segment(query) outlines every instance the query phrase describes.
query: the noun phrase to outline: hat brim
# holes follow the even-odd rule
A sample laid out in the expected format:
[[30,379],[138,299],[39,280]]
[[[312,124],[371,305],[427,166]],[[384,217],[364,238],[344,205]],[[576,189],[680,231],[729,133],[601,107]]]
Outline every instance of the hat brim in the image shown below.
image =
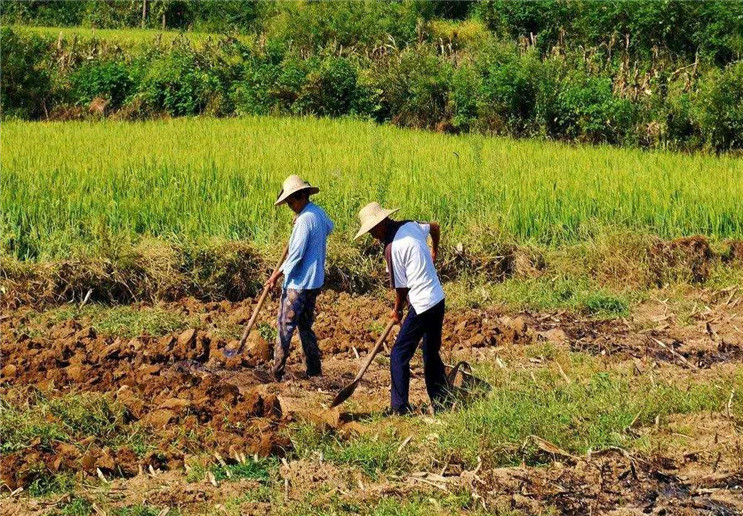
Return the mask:
[[399,210],[399,208],[394,209],[383,209],[375,218],[370,220],[363,224],[357,233],[354,237],[354,241],[368,232],[380,223],[385,219]]
[[309,195],[317,194],[321,190],[317,187],[313,186],[307,187],[301,187],[287,191],[282,191],[279,196],[277,200],[275,201],[274,206],[277,206],[281,204],[285,203],[288,198],[295,193],[300,191],[307,190]]

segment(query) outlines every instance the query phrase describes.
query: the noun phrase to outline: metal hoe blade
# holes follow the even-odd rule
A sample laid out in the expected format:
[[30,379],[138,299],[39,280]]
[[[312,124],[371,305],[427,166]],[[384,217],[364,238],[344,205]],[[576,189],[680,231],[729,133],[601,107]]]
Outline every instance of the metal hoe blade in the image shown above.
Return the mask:
[[374,358],[381,348],[395,323],[395,322],[391,320],[377,341],[375,346],[369,354],[356,377],[353,381],[338,392],[329,408],[333,408],[341,404],[351,397],[360,382],[361,379]]
[[360,381],[354,380],[353,382],[346,386],[338,392],[331,403],[330,407],[333,408],[341,404],[351,397],[356,389]]

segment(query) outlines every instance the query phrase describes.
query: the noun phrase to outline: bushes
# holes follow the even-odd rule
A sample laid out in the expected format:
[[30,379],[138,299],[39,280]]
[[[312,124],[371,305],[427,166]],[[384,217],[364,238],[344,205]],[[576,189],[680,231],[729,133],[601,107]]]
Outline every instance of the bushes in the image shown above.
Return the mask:
[[163,111],[173,116],[195,115],[203,112],[213,97],[220,89],[220,84],[209,68],[209,63],[202,63],[195,52],[188,49],[179,48],[149,63],[148,71],[144,77],[140,86],[140,93],[146,105],[155,111]]
[[452,127],[455,132],[472,130],[476,128],[478,119],[478,93],[481,87],[481,78],[472,67],[458,67],[452,75],[452,79],[450,97],[450,103],[452,114]]
[[[743,51],[743,3],[732,1],[707,1],[683,0],[647,2],[628,2],[624,0],[531,0],[432,1],[428,0],[386,1],[289,2],[244,0],[195,1],[180,0],[148,0],[144,24],[148,27],[223,32],[235,31],[265,33],[272,39],[283,39],[306,51],[334,45],[361,47],[378,47],[393,42],[399,49],[436,36],[427,29],[429,21],[456,20],[480,21],[496,36],[513,40],[534,38],[541,52],[546,53],[556,46],[577,49],[618,47],[627,43],[634,58],[650,59],[658,51],[666,52],[683,60],[692,61],[697,53],[721,66],[741,58]],[[15,23],[45,26],[80,26],[102,28],[140,27],[142,21],[142,1],[84,0],[73,1],[51,0],[3,0],[2,21],[5,26]]]
[[448,103],[450,85],[451,69],[446,62],[439,59],[424,47],[415,47],[392,55],[376,63],[373,71],[378,87],[381,91],[380,102],[380,109],[377,116],[380,121],[390,120],[400,126],[422,128],[436,128],[438,124],[445,124],[450,118]]
[[14,116],[33,119],[46,115],[48,111],[47,103],[52,94],[52,86],[51,75],[44,62],[48,55],[47,42],[36,36],[22,38],[16,33],[7,28],[1,28],[0,33],[0,43],[2,68],[0,78],[2,82],[0,90],[0,112],[3,117]]
[[325,116],[360,116],[404,126],[450,132],[472,131],[521,137],[536,136],[583,142],[722,151],[742,148],[743,120],[743,64],[737,62],[721,69],[706,62],[679,68],[675,61],[651,68],[629,68],[625,61],[616,66],[599,53],[561,52],[546,58],[535,48],[491,39],[458,51],[425,42],[397,50],[393,45],[368,56],[327,47],[315,52],[300,51],[284,40],[219,40],[196,44],[183,37],[165,46],[157,41],[124,50],[95,40],[78,43],[74,50],[58,45],[56,41],[3,29],[2,115],[34,119],[83,114],[77,106],[86,105],[99,96],[107,101],[106,112],[123,118],[155,116],[295,114]]
[[243,69],[242,78],[233,84],[230,91],[230,98],[234,105],[236,115],[266,115],[270,113],[275,101],[271,91],[282,71],[280,65],[264,62],[259,59],[251,58],[246,61]]
[[375,112],[376,106],[375,100],[376,94],[371,86],[360,81],[358,69],[349,59],[331,56],[323,59],[319,58],[304,60],[289,56],[279,64],[273,64],[263,59],[250,58],[244,67],[242,79],[233,86],[231,95],[235,105],[235,112],[241,115],[252,114],[260,115],[273,112],[330,116],[355,115],[370,116]]
[[[2,21],[4,25],[15,23],[44,26],[84,26],[100,28],[114,28],[139,27],[142,22],[142,1],[50,0],[9,0],[3,2]],[[184,0],[149,0],[147,15],[145,22],[146,26],[160,28],[163,23],[169,28],[183,28],[194,27],[200,30],[214,30],[249,29],[253,27],[258,19],[269,14],[270,6],[266,3],[253,0],[227,0],[196,2]]]
[[26,1],[13,1],[3,2],[2,9],[2,24],[21,23],[48,26],[59,26],[80,25],[89,9],[89,2],[84,1],[66,2],[53,2],[41,0],[28,0]]
[[121,61],[88,62],[70,75],[72,97],[76,103],[87,104],[96,97],[102,97],[109,101],[112,108],[120,108],[124,102],[133,92],[135,81],[131,74],[135,68]]
[[298,100],[300,111],[327,116],[338,116],[351,113],[357,92],[357,83],[358,75],[356,70],[347,59],[333,57],[322,60],[306,78],[301,96]]
[[690,94],[682,91],[677,93],[673,91],[669,93],[666,107],[660,122],[664,123],[665,137],[672,147],[681,148],[695,148],[701,146],[701,136],[698,123],[695,122],[693,113],[694,107],[694,100]]
[[698,52],[721,65],[740,58],[743,51],[743,4],[736,2],[713,1],[701,2],[685,0],[657,2],[628,2],[622,0],[566,2],[553,0],[537,0],[525,2],[516,2],[504,0],[486,0],[478,3],[475,9],[476,15],[496,34],[513,39],[534,37],[541,51],[546,52],[555,46],[577,48],[620,46],[627,42],[634,57],[650,58],[652,54],[662,50],[682,59],[692,61]]
[[394,2],[374,1],[368,2],[277,2],[278,16],[265,21],[265,30],[269,38],[290,42],[303,51],[315,51],[326,46],[361,47],[376,47],[393,42],[402,46],[417,39],[418,13],[414,5],[408,2]]
[[151,64],[149,70],[142,83],[141,88],[143,98],[148,105],[154,108],[160,108],[172,115],[189,115],[197,113],[206,106],[208,90],[205,83],[206,77],[196,68],[193,56],[187,53],[176,52],[170,55],[154,60]]
[[635,109],[631,102],[625,99],[615,97],[612,93],[612,84],[609,78],[589,77],[578,74],[578,77],[563,82],[557,94],[552,112],[555,116],[549,126],[548,133],[554,136],[594,143],[606,143],[621,144],[634,127]]
[[482,77],[481,103],[482,129],[502,134],[533,134],[537,110],[538,94],[541,86],[542,68],[539,61],[532,52],[520,58],[514,49],[501,45],[488,50],[478,64],[479,73]]
[[743,61],[726,68],[723,72],[713,72],[708,82],[702,85],[698,94],[701,112],[700,119],[702,138],[708,147],[716,149],[738,149],[743,148]]

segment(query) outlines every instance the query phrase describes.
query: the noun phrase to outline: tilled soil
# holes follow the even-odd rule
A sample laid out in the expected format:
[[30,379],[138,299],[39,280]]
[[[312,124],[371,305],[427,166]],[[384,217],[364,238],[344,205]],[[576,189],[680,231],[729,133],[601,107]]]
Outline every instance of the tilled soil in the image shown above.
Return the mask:
[[[182,471],[188,454],[208,451],[228,458],[240,455],[284,456],[292,447],[284,429],[298,418],[342,433],[354,429],[356,414],[382,410],[388,403],[389,374],[382,360],[373,364],[353,398],[354,403],[332,410],[327,408],[335,392],[352,379],[385,322],[389,306],[378,299],[326,292],[319,299],[315,328],[323,355],[323,378],[305,378],[299,342],[294,342],[287,381],[275,384],[268,373],[272,345],[254,331],[245,355],[227,360],[221,351],[236,344],[219,335],[219,321],[244,324],[250,316],[251,300],[240,303],[204,303],[188,300],[167,305],[166,309],[197,315],[206,329],[190,329],[162,337],[143,335],[130,339],[99,335],[75,319],[30,330],[29,311],[22,308],[3,315],[0,325],[3,362],[0,393],[4,399],[17,399],[37,390],[52,397],[72,392],[105,393],[124,406],[128,418],[149,427],[159,441],[157,449],[141,456],[125,445],[113,450],[94,437],[79,443],[31,444],[27,449],[3,454],[0,466],[3,483],[11,490],[30,485],[42,464],[51,472],[70,472],[93,478],[100,474],[116,481],[125,492],[133,482],[142,482],[143,472],[154,471],[178,484],[168,472]],[[509,508],[533,513],[553,504],[564,514],[614,513],[621,514],[743,514],[743,459],[735,461],[739,431],[730,421],[712,417],[716,443],[727,436],[731,441],[725,456],[684,455],[636,457],[623,450],[609,450],[587,457],[564,456],[559,452],[545,451],[552,465],[546,468],[526,467],[468,471],[454,465],[437,475],[381,480],[355,496],[448,488],[468,489],[482,509]],[[519,348],[542,341],[561,348],[595,354],[614,364],[632,360],[639,373],[651,369],[672,378],[676,371],[687,370],[700,374],[717,367],[739,367],[743,357],[743,305],[734,291],[702,300],[687,324],[680,324],[664,302],[645,302],[630,318],[599,321],[564,313],[507,313],[497,309],[450,310],[445,319],[443,356],[448,364],[459,360],[492,364],[500,357],[519,359]],[[319,476],[310,481],[292,474],[294,461],[282,467],[282,475],[300,492],[302,483],[326,482],[342,493],[349,493],[348,475]],[[415,367],[411,387],[414,404],[426,403],[420,367]],[[171,445],[186,431],[197,436],[201,449],[177,450]],[[227,496],[211,488],[185,507],[214,503]],[[32,501],[14,498],[5,508],[37,513]],[[259,318],[263,323],[272,323],[275,299]],[[520,367],[537,366],[541,360],[521,358]],[[305,459],[299,469],[311,468]]]

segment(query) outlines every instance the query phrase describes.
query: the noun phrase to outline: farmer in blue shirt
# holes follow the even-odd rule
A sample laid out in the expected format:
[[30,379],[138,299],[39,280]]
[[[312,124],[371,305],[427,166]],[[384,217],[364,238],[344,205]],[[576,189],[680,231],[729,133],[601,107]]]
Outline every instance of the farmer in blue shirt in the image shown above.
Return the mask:
[[281,275],[284,275],[283,290],[278,311],[278,335],[274,350],[274,362],[272,370],[275,380],[280,381],[283,377],[292,336],[297,326],[305,357],[308,376],[321,376],[321,357],[316,337],[312,329],[316,299],[324,280],[327,237],[333,231],[333,223],[322,209],[309,200],[310,195],[318,193],[320,188],[312,186],[296,175],[291,175],[284,182],[275,205],[286,203],[296,215],[289,243],[288,255],[282,266],[277,269],[267,281],[266,286],[273,289]]

